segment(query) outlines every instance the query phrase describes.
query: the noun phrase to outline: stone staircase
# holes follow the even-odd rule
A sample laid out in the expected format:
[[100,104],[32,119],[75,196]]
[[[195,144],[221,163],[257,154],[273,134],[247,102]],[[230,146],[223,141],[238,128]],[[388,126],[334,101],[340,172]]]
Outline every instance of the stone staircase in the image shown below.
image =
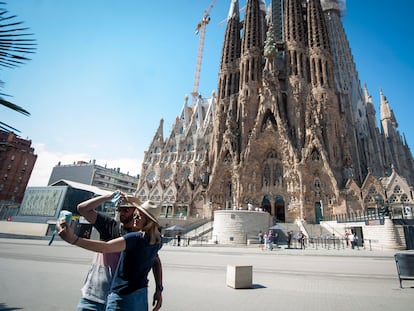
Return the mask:
[[342,237],[339,233],[329,230],[325,227],[319,224],[309,224],[305,223],[307,224],[303,224],[303,226],[305,230],[305,236],[306,234],[308,238],[325,237],[331,237],[334,232],[336,236],[338,236]]
[[[210,235],[211,237],[213,222],[206,218],[188,218],[184,219],[171,217],[172,218],[161,218],[159,222],[160,222],[162,229],[163,239],[163,243],[175,246],[179,243],[178,242],[177,235],[180,234],[181,242],[181,246],[185,246],[189,245],[191,241],[208,241]],[[173,231],[164,230],[174,225],[176,225],[185,229],[178,231],[175,230]]]
[[384,219],[384,226],[368,226],[364,228],[364,237],[365,243],[370,242],[372,249],[385,250],[394,250],[399,249],[403,250],[406,249],[406,245],[405,240],[403,226],[395,225],[391,219]]
[[364,242],[364,247],[373,250],[402,250],[406,249],[406,245],[404,233],[404,229],[402,225],[394,224],[393,220],[385,217],[383,225],[379,224],[366,224],[365,221],[359,221],[343,223],[338,223],[335,221],[326,221],[320,222],[323,226],[337,237],[343,237],[346,229],[349,231],[353,228],[361,228]]
[[185,233],[184,238],[186,238],[184,239],[209,241],[211,239],[211,235],[213,228],[213,221],[209,221],[201,225],[196,227],[189,231]]
[[293,233],[292,237],[293,236],[294,237],[298,234],[300,230],[299,226],[295,223],[277,223],[277,225],[282,229],[272,230],[278,233],[277,241],[277,245],[287,245],[287,242],[288,232],[292,231]]

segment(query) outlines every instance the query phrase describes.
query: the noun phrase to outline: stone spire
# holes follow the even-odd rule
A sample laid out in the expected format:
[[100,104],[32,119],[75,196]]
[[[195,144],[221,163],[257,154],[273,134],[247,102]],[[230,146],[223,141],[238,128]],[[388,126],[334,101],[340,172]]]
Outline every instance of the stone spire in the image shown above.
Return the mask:
[[308,39],[308,41],[310,62],[311,80],[313,87],[331,87],[330,83],[333,83],[333,72],[331,56],[330,52],[331,52],[326,24],[320,2],[319,0],[309,0],[307,8]]
[[271,3],[271,24],[272,22],[276,42],[283,42],[284,40],[284,5],[285,1],[283,0],[272,0]]
[[247,3],[245,17],[243,25],[244,29],[242,39],[240,65],[240,87],[238,116],[240,133],[240,148],[241,152],[246,148],[250,134],[253,128],[256,114],[257,115],[259,103],[259,90],[262,85],[262,75],[264,62],[263,53],[264,38],[266,34],[265,23],[265,19],[266,13],[262,5],[262,0],[248,0]]
[[385,137],[389,137],[392,136],[398,126],[396,119],[387,99],[384,95],[381,88],[380,93],[380,115],[381,123]]
[[239,72],[239,65],[241,44],[240,31],[240,21],[238,0],[232,0],[232,1],[228,16],[227,23],[222,51],[219,76],[218,95],[218,99],[222,99],[230,96],[230,95],[238,93],[240,73]]
[[265,36],[265,13],[261,9],[261,0],[248,0],[243,27],[244,29],[242,40],[241,54],[242,58],[241,63],[241,83],[243,84],[256,83],[261,80],[262,68],[262,57],[263,43]]
[[183,105],[181,110],[180,117],[180,118],[183,122],[184,126],[187,126],[189,121],[189,113],[188,108],[189,110],[188,103],[188,96],[185,96]]
[[327,28],[332,55],[335,84],[338,93],[339,103],[339,108],[347,125],[344,130],[346,131],[345,137],[348,137],[349,144],[353,146],[350,150],[355,168],[357,180],[361,181],[367,173],[366,167],[372,167],[371,157],[373,148],[372,140],[366,138],[369,134],[367,114],[364,96],[359,80],[358,75],[347,37],[341,21],[341,13],[344,8],[342,3],[340,4],[338,0],[326,0],[321,2]]
[[285,17],[284,16],[285,22],[285,34],[286,41],[293,45],[293,44],[302,45],[302,46],[306,44],[306,32],[304,22],[303,13],[303,7],[301,1],[295,0],[286,0]]

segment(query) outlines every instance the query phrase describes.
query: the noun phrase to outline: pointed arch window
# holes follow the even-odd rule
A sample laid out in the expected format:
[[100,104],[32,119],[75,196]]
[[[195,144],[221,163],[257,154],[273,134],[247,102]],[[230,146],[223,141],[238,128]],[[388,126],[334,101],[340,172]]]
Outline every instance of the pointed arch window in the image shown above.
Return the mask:
[[228,151],[224,159],[224,163],[226,164],[230,164],[232,161],[232,160],[231,156],[229,152]]
[[147,200],[147,196],[145,190],[143,189],[139,192],[138,196],[142,202],[146,201]]
[[388,198],[389,203],[397,203],[398,201],[397,196],[394,194],[393,193],[389,199]]
[[166,199],[169,202],[174,202],[175,200],[175,198],[174,193],[172,189],[171,189],[167,192]]
[[276,124],[276,120],[274,116],[270,110],[267,110],[263,118],[261,129],[262,133],[263,132],[269,127],[273,127],[275,130],[277,129]]
[[364,200],[364,203],[369,203],[373,202],[373,200],[371,196],[372,195],[367,195]]
[[267,159],[272,159],[276,158],[276,156],[273,150],[271,151],[267,154]]
[[315,178],[314,182],[314,186],[315,190],[319,191],[321,188],[321,183],[319,179],[320,178]]
[[165,177],[164,175],[165,180],[167,180],[171,179],[171,178],[173,174],[172,170],[170,169],[168,169],[165,174]]
[[182,174],[182,176],[183,180],[188,179],[191,173],[191,169],[189,168],[185,168]]
[[315,149],[314,148],[311,154],[311,160],[315,162],[319,162],[320,160],[320,156],[319,152]]

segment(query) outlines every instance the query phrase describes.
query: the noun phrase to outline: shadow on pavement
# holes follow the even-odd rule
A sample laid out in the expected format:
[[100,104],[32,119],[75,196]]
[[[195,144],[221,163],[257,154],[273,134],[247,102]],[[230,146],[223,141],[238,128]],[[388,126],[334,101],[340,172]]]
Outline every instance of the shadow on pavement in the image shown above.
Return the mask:
[[0,303],[0,311],[8,311],[17,310],[21,310],[24,308],[14,307],[9,307],[5,304],[4,303]]

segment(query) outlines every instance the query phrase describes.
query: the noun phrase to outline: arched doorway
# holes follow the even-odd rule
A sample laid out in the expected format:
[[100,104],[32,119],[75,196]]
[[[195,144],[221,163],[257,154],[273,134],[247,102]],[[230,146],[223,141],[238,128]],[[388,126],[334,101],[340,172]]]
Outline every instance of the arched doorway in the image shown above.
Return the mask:
[[285,203],[283,198],[281,195],[277,195],[275,198],[275,216],[278,222],[285,222]]
[[262,201],[261,206],[262,209],[270,214],[271,214],[271,206],[270,199],[272,199],[268,196],[264,196]]

